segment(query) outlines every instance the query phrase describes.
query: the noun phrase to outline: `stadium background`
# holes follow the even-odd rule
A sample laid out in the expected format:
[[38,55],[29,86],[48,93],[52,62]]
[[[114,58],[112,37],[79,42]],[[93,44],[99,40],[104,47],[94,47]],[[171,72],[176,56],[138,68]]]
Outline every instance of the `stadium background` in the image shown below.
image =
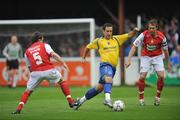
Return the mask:
[[[73,1],[70,0],[62,1],[61,2],[56,0],[52,2],[46,1],[30,1],[16,0],[12,1],[8,0],[1,3],[0,14],[0,20],[15,20],[38,19],[61,19],[84,18],[94,18],[96,26],[96,32],[95,36],[97,37],[101,36],[101,26],[106,22],[110,22],[114,24],[114,34],[118,34],[119,32],[118,20],[120,11],[118,7],[120,1],[116,0],[110,1],[106,0],[88,1],[79,0]],[[170,85],[180,85],[179,79],[180,75],[179,65],[180,61],[179,54],[176,50],[179,43],[179,36],[180,32],[179,27],[179,17],[180,9],[175,2],[158,2],[154,0],[148,2],[141,0],[137,2],[132,1],[128,0],[124,0],[124,16],[120,16],[124,18],[123,23],[123,31],[119,31],[124,33],[129,31],[135,26],[137,26],[137,15],[141,16],[142,31],[143,30],[148,19],[153,18],[157,18],[160,24],[159,29],[164,32],[168,40],[168,44],[171,58],[171,61],[173,65],[173,73],[168,75],[167,83]],[[52,45],[53,49],[59,53],[63,57],[77,57],[81,56],[82,52],[82,48],[89,42],[89,33],[86,31],[79,33],[70,34],[66,34],[62,36],[58,36],[54,37],[52,35],[48,35],[48,30],[56,32],[55,26],[48,26],[48,29],[46,27],[39,29],[42,32],[46,33],[46,42]],[[18,25],[17,27],[20,31],[17,33],[16,27],[10,28],[11,26],[6,28],[1,25],[0,50],[0,57],[3,58],[2,51],[5,45],[9,42],[9,38],[11,34],[17,34],[19,38],[19,41],[23,47],[24,52],[28,44],[28,37],[25,35],[30,33],[32,29],[24,29],[20,30],[22,26]],[[123,56],[127,56],[130,49],[131,45],[135,38],[126,42],[123,47],[125,48]],[[154,80],[156,76],[154,75],[152,69],[147,82],[154,84],[156,81]],[[73,32],[78,27],[70,25],[71,27],[66,29]],[[86,29],[87,25],[84,24],[79,27],[82,27],[81,30]],[[1,85],[5,86],[5,81],[1,81]],[[90,82],[87,82],[81,85],[90,85]],[[136,72],[135,77],[138,73],[138,70],[132,72]],[[1,68],[5,66],[5,64],[1,64]],[[135,78],[134,78],[132,83],[130,85],[134,84]],[[172,79],[173,82],[169,82],[168,79]],[[125,79],[128,74],[127,74],[130,70],[125,73],[126,74]],[[86,78],[90,79],[90,76],[85,76]],[[135,63],[136,64],[138,63],[136,58]],[[118,73],[121,77],[123,74]],[[60,31],[65,31],[64,28]],[[129,79],[133,79],[133,75],[132,78],[126,78]],[[23,81],[23,86],[25,83]],[[153,79],[149,79],[150,77]],[[3,77],[0,78],[3,79]]]

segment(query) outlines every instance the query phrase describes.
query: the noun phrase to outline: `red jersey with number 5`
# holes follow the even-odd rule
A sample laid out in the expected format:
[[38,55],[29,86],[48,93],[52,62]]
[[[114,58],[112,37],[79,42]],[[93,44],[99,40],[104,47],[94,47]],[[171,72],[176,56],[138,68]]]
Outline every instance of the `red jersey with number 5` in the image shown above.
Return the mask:
[[53,51],[49,45],[44,43],[42,42],[36,42],[34,43],[26,50],[25,55],[27,58],[30,66],[33,72],[34,71],[42,71],[54,68],[53,64],[50,61],[50,51],[48,54],[48,51],[46,47],[46,45],[48,45],[50,48],[51,52]]
[[140,34],[136,39],[133,44],[137,47],[140,45],[142,45],[141,54],[141,56],[147,56],[151,57],[161,55],[162,53],[162,48],[164,49],[168,49],[166,38],[160,31],[157,31],[155,36],[150,36],[152,35],[148,33],[148,30],[146,30]]

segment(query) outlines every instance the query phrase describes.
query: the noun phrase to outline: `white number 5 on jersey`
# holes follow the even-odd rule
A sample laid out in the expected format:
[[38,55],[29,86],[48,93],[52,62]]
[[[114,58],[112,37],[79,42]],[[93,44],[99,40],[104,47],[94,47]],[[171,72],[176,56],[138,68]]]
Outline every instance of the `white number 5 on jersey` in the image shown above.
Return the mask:
[[33,52],[33,57],[36,62],[37,65],[39,65],[43,63],[42,60],[41,55],[40,57],[39,52],[35,52],[34,54]]

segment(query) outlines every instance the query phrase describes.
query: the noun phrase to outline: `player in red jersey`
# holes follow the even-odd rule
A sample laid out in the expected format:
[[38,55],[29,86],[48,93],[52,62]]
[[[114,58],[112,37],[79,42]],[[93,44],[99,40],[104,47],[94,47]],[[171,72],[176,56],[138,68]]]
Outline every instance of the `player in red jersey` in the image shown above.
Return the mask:
[[160,104],[160,98],[162,90],[164,86],[164,75],[165,73],[163,59],[163,53],[164,51],[165,59],[167,62],[167,67],[168,71],[171,71],[171,67],[170,63],[169,56],[168,48],[166,38],[159,30],[158,32],[158,25],[157,20],[153,19],[148,22],[148,30],[146,30],[139,35],[134,42],[132,47],[129,53],[127,60],[125,64],[126,68],[130,66],[132,57],[135,53],[137,49],[138,46],[142,45],[140,63],[140,76],[138,81],[137,82],[137,86],[139,90],[139,102],[141,106],[144,106],[145,105],[144,101],[144,97],[145,79],[147,74],[149,70],[151,65],[152,65],[156,72],[158,77],[157,84],[157,92],[155,98],[154,104],[155,106],[159,106]]
[[67,71],[69,71],[69,69],[65,62],[64,62],[58,54],[54,52],[49,44],[43,43],[43,37],[42,33],[38,32],[34,32],[31,39],[32,43],[30,47],[26,50],[25,55],[25,59],[26,65],[29,69],[31,73],[30,72],[30,77],[27,83],[27,87],[25,91],[24,91],[22,95],[18,106],[17,107],[16,111],[11,114],[20,114],[21,111],[24,105],[27,101],[29,97],[37,86],[45,79],[48,80],[53,81],[59,84],[61,88],[63,93],[66,97],[70,107],[72,108],[73,106],[74,101],[71,96],[69,87],[67,81],[63,80],[63,79],[60,72],[57,70],[55,68],[51,62],[50,61],[51,56],[53,58],[62,64]]

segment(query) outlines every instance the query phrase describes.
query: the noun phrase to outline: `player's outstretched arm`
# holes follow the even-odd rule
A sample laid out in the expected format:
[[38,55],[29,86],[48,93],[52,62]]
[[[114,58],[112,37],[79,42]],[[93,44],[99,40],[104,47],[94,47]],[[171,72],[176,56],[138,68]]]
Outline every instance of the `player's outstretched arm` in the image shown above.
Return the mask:
[[141,31],[138,29],[140,28],[135,27],[133,30],[128,33],[128,38],[131,38],[135,36],[137,32]]
[[90,50],[91,49],[85,48],[84,53],[83,51],[82,62],[84,63],[86,61],[86,57]]
[[130,51],[127,59],[125,63],[125,67],[128,68],[131,64],[131,59],[132,57],[135,53],[137,49],[137,47],[133,45]]
[[51,55],[54,59],[63,64],[64,68],[69,72],[69,69],[67,65],[62,59],[60,56],[61,55],[56,54],[58,53],[52,52],[51,51]]

